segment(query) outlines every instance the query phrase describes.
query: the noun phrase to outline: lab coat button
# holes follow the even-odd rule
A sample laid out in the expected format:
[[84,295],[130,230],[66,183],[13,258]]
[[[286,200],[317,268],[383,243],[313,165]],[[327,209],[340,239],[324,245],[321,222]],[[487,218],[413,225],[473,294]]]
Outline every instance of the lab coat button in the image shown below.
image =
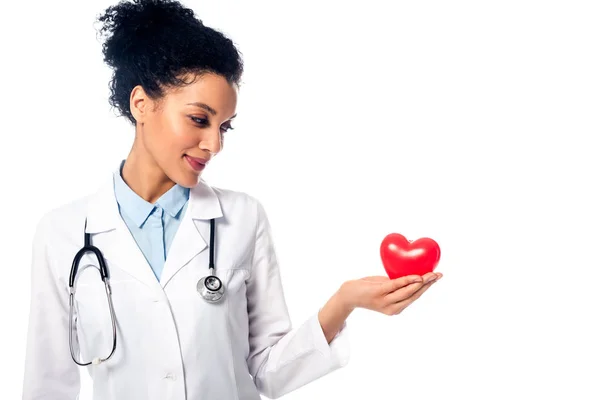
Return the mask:
[[165,377],[165,379],[173,380],[174,381],[176,380],[176,376],[174,374],[168,373]]

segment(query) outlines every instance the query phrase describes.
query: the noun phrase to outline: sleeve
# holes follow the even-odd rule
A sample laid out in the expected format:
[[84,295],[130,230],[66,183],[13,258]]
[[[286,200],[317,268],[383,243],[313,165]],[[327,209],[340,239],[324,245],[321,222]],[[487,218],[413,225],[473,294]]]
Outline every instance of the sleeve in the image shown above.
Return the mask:
[[283,292],[278,262],[271,234],[271,228],[265,211],[261,203],[255,200],[257,205],[256,243],[253,258],[252,273],[248,283],[249,342],[250,348],[248,360],[249,369],[259,391],[265,396],[272,399],[280,397],[347,364],[349,356],[349,350],[346,323],[329,344],[326,339],[318,319],[318,312],[314,313],[309,319],[293,330]]
[[[49,236],[47,230],[48,222],[43,219],[37,226],[32,246],[31,285],[30,310],[27,338],[23,390],[23,400],[43,399],[48,400],[65,400],[78,398],[80,389],[80,381],[79,368],[71,358],[68,339],[69,309],[68,292],[60,286],[49,261],[47,240]],[[74,334],[74,350],[78,353],[78,343]]]

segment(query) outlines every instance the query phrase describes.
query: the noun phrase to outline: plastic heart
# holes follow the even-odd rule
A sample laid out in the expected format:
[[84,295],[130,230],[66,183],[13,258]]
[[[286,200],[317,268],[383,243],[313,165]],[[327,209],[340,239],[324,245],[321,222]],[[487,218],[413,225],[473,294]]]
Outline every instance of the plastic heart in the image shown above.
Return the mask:
[[380,247],[380,255],[385,270],[390,279],[395,279],[399,277],[410,275],[423,275],[429,272],[433,272],[439,263],[441,252],[440,248],[437,242],[430,238],[425,237],[412,241],[407,240],[404,236],[398,233],[390,233],[383,240]]

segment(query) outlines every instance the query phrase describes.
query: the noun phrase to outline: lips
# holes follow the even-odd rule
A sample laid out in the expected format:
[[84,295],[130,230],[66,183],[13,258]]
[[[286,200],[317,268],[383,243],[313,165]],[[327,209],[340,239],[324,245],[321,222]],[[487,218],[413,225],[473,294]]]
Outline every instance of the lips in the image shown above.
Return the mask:
[[185,157],[190,165],[194,170],[199,171],[203,169],[208,161],[208,159],[199,158],[188,156],[190,155],[185,155]]
[[192,157],[188,155],[186,155],[188,158],[195,162],[200,164],[204,164],[204,165],[208,163],[208,159]]

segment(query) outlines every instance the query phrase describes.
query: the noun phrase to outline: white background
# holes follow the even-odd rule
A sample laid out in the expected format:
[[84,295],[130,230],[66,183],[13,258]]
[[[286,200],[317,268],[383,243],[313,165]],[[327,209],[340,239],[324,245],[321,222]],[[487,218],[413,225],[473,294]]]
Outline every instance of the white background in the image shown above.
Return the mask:
[[[378,247],[385,234],[398,231],[412,239],[427,235],[439,242],[443,253],[438,269],[446,276],[406,311],[394,318],[359,309],[348,321],[352,350],[350,365],[285,396],[285,400],[365,398],[374,399],[599,399],[600,346],[598,273],[599,203],[600,9],[594,1],[466,1],[362,2],[306,1],[187,1],[205,23],[228,34],[242,51],[246,67],[233,131],[228,132],[224,150],[202,175],[211,185],[249,192],[262,200],[272,223],[289,307],[295,325],[309,317],[345,280],[383,273]],[[104,65],[93,25],[94,17],[114,1],[58,1],[14,2],[2,6],[2,112],[1,166],[2,254],[0,398],[18,399],[21,392],[29,300],[31,241],[36,222],[50,209],[92,192],[128,153],[134,129],[111,111],[107,101],[110,70]],[[85,371],[83,399],[89,399],[89,382]]]

